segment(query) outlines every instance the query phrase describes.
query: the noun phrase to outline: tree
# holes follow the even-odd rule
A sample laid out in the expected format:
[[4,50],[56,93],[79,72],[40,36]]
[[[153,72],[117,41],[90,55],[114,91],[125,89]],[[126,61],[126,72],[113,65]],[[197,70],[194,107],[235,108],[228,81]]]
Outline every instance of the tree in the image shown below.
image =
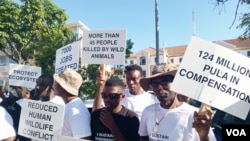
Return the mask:
[[[244,14],[240,17],[238,18],[242,21],[241,22],[237,27],[238,28],[245,28],[245,30],[243,34],[238,36],[240,37],[238,38],[243,39],[245,39],[250,38],[250,13],[242,13]],[[238,16],[238,11],[240,7],[240,5],[248,5],[250,4],[250,0],[238,0],[238,2],[236,6],[235,12],[234,19],[231,26],[230,25],[230,29],[234,24]],[[216,0],[216,4],[217,6],[222,5],[223,5],[229,0]]]
[[96,91],[97,87],[96,80],[96,76],[98,71],[99,65],[95,64],[91,64],[87,66],[88,67],[84,66],[82,67],[79,72],[82,76],[84,81],[82,85],[81,84],[80,93],[80,97],[83,99],[85,99],[85,97],[90,98],[94,98]]
[[[244,13],[241,18],[240,17],[241,23],[236,27],[239,28],[245,28],[245,29],[244,33],[240,36],[241,39],[245,39],[250,38],[250,13]],[[237,6],[237,10],[238,8],[238,6],[240,2],[241,1],[242,6],[244,4],[250,5],[248,4],[250,4],[250,0],[244,0],[239,0],[239,2]]]
[[[58,7],[49,0],[20,0],[20,2],[14,2],[11,0],[1,0],[0,5],[0,11],[1,15],[0,20],[0,50],[4,52],[6,55],[19,64],[32,63],[41,67],[44,69],[43,72],[54,72],[53,66],[53,62],[55,58],[56,49],[71,42],[71,37],[73,36],[73,32],[70,28],[65,26],[65,23],[67,19],[67,15],[65,14],[64,10]],[[30,60],[34,60],[31,63]]]
[[132,53],[131,49],[133,48],[133,44],[135,44],[130,40],[132,39],[130,39],[126,41],[126,45],[127,43],[126,48],[126,53],[125,58],[128,58]]

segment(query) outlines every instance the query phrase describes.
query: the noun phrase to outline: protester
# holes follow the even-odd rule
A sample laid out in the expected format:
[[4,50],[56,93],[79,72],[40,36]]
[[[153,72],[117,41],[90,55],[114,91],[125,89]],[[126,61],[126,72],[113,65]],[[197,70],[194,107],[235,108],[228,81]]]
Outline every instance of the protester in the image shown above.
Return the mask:
[[[16,102],[20,105],[21,108],[22,104],[23,98],[26,98],[34,100],[38,100],[44,102],[49,102],[58,104],[65,105],[65,104],[62,98],[61,97],[56,95],[53,87],[54,81],[53,75],[49,74],[42,74],[42,75],[38,77],[36,84],[35,89],[32,90],[32,94],[29,94],[29,96],[22,96],[24,97],[20,99]],[[30,140],[32,141],[36,141],[38,140],[31,139],[25,138],[27,139],[18,139],[21,141],[26,141]],[[19,136],[18,134],[18,138],[20,138]],[[23,136],[22,138],[24,138]]]
[[[199,109],[183,101],[179,101],[177,97],[178,93],[171,91],[171,85],[173,81],[178,68],[178,66],[170,63],[166,64],[157,65],[152,72],[152,76],[145,78],[143,78],[139,81],[142,87],[146,92],[151,86],[160,103],[155,104],[147,107],[143,112],[141,121],[139,129],[139,133],[142,141],[154,140],[171,141],[185,140],[186,141],[199,141],[197,140],[206,141],[212,141],[216,139],[211,128],[211,118],[212,112],[210,108],[206,108],[204,114],[196,113]],[[188,85],[187,83],[183,85]]]
[[125,97],[122,102],[122,106],[123,105],[129,109],[133,110],[134,111],[138,114],[140,120],[143,111],[146,107],[153,104],[158,103],[158,99],[153,95],[142,89],[139,82],[142,77],[143,79],[143,71],[141,67],[142,66],[137,65],[133,64],[135,65],[130,65],[125,67],[126,81],[128,88],[125,92]]
[[54,87],[57,95],[61,96],[64,101],[65,105],[65,111],[63,124],[62,135],[65,136],[74,137],[80,139],[91,139],[90,117],[90,114],[88,110],[81,99],[78,96],[78,92],[81,85],[83,81],[81,75],[74,70],[70,68],[68,68],[59,74],[54,74],[54,81],[55,79]]
[[[131,66],[126,66],[125,70],[126,76],[126,81],[128,89],[125,90],[125,96],[123,100],[122,101],[122,105],[123,105],[127,108],[137,113],[139,120],[141,119],[141,115],[143,110],[148,106],[155,103],[158,103],[158,99],[153,95],[147,92],[142,89],[139,83],[139,80],[144,77],[142,72],[142,68],[138,65],[129,65]],[[98,87],[94,102],[92,111],[99,109],[103,107],[103,104],[102,99],[99,93],[101,93],[101,89],[102,90],[107,79],[107,73],[104,73],[104,71],[99,70],[97,78]]]
[[105,86],[101,94],[100,95],[102,96],[105,106],[105,107],[94,111],[91,115],[91,123],[92,135],[92,139],[96,141],[99,140],[107,140],[128,141],[139,141],[139,136],[138,132],[139,126],[139,120],[137,114],[134,112],[121,105],[121,102],[125,95],[124,94],[125,87],[126,87],[124,83],[121,79],[114,78],[112,79],[108,79],[105,84]]
[[[5,91],[5,96],[6,96],[1,104],[11,116],[13,120],[13,126],[15,130],[16,133],[18,133],[19,123],[20,119],[21,109],[23,98],[27,98],[28,99],[30,98],[30,94],[29,90],[25,87],[15,86],[10,86],[11,90],[9,91]],[[16,137],[17,140],[20,141],[29,141],[32,139],[27,138],[17,134]]]
[[53,88],[54,80],[53,75],[49,74],[42,74],[37,80],[35,88],[35,95],[38,96],[40,101],[48,101],[54,103],[63,105],[65,104],[63,100],[59,95],[58,97],[55,93],[54,86]]
[[0,106],[0,140],[3,141],[14,141],[16,137],[16,133],[14,128],[13,127],[13,120],[9,113],[6,111],[4,107]]
[[97,88],[96,93],[93,104],[92,108],[92,112],[98,109],[100,109],[104,107],[103,99],[102,98],[101,94],[105,86],[105,84],[108,78],[108,73],[105,69],[103,64],[101,64],[99,69],[98,72],[96,79],[97,79],[97,83],[98,87]]

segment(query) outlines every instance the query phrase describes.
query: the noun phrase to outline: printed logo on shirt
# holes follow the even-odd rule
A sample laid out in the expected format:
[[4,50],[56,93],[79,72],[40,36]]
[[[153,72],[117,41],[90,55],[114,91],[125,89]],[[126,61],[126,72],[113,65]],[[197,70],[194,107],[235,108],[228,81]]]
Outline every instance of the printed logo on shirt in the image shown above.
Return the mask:
[[153,141],[162,141],[170,139],[169,138],[169,136],[161,134],[155,133],[151,133],[150,135],[150,139],[148,140]]
[[97,136],[95,137],[95,141],[114,141],[113,135],[112,134],[104,133],[97,133]]

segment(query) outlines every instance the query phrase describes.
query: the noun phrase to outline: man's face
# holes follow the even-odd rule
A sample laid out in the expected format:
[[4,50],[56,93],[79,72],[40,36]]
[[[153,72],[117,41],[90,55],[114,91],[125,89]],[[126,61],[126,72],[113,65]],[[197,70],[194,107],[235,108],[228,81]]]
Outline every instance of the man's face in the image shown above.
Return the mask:
[[48,95],[47,94],[47,92],[49,88],[49,86],[42,81],[44,80],[39,78],[36,83],[35,90],[36,94],[41,97]]
[[173,102],[176,95],[176,93],[170,90],[173,79],[173,76],[165,76],[161,77],[157,77],[151,80],[151,84],[150,82],[152,88],[154,92],[161,104],[172,104],[172,102]]
[[141,77],[140,71],[136,70],[133,70],[126,73],[126,82],[129,89],[129,91],[130,93],[136,95],[137,93],[138,95],[141,89],[141,87],[139,81],[140,80],[142,76]]
[[103,91],[102,93],[102,97],[106,108],[110,110],[111,111],[117,107],[120,103],[121,99],[122,100],[124,96],[124,90],[120,88],[122,87],[116,86],[112,86],[108,87],[106,86]]

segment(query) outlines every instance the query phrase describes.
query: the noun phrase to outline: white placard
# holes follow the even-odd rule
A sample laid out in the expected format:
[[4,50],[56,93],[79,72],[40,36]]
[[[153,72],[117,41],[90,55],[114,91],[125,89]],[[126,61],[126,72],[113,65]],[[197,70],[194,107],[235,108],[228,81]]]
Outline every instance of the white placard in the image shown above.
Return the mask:
[[223,111],[231,114],[242,119],[245,119],[249,111],[250,105],[250,59],[234,51],[214,43],[194,37],[192,37],[176,75],[173,83],[172,90],[207,104],[212,106]]
[[41,67],[33,66],[24,65],[20,64],[9,64],[9,85],[19,86],[24,87],[31,88],[35,88],[36,82],[38,78],[41,74]]
[[75,138],[66,136],[58,136],[58,141],[89,141],[91,140],[79,139]]
[[61,133],[63,125],[64,109],[64,105],[57,104],[49,102],[44,102],[26,99],[24,99],[22,105],[22,107],[20,119],[18,131],[18,134],[23,136],[37,140],[43,140],[56,141],[58,135],[61,135]]
[[114,64],[124,65],[125,63],[126,43],[126,30],[92,30],[88,31],[85,31],[84,34],[83,38],[82,57],[81,62],[84,64],[111,64],[116,65]]
[[57,48],[56,55],[55,72],[57,74],[61,72],[67,68],[71,68],[77,71],[79,68],[79,53],[81,46],[81,40],[75,42],[62,47],[58,49]]
[[0,80],[8,80],[9,73],[9,69],[8,66],[0,66],[0,71],[1,69],[0,74]]

